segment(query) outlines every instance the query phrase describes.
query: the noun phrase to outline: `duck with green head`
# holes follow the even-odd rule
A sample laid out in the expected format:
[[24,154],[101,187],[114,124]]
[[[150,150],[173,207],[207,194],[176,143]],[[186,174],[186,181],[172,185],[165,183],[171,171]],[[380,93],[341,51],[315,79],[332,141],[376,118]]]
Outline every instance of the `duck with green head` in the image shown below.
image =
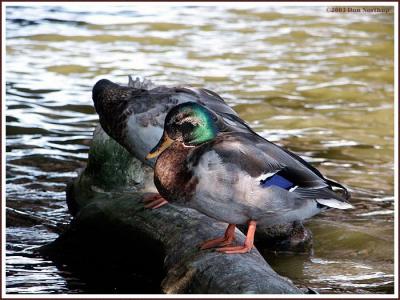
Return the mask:
[[[179,103],[194,102],[202,104],[214,112],[214,121],[221,131],[239,131],[252,132],[244,121],[240,119],[234,110],[216,92],[203,88],[196,88],[188,85],[172,86],[157,85],[148,80],[133,80],[130,76],[128,85],[120,85],[105,79],[99,80],[93,88],[92,96],[95,108],[99,116],[100,123],[105,132],[137,158],[148,165],[154,168],[155,160],[144,160],[147,154],[162,136],[164,120],[168,111]],[[167,203],[156,194],[152,194],[145,197],[146,208],[157,208]]]
[[[252,250],[255,231],[257,224],[268,226],[306,219],[328,208],[347,209],[353,207],[347,201],[349,197],[347,189],[340,184],[326,178],[315,168],[295,154],[251,132],[220,132],[215,122],[215,114],[200,104],[189,102],[173,107],[166,116],[163,135],[159,142],[147,156],[147,158],[158,157],[155,165],[154,182],[161,196],[171,202],[195,209],[215,219],[229,224],[224,236],[204,242],[200,248],[205,249],[219,246],[218,251],[228,253],[244,253]],[[235,225],[248,223],[249,227],[244,245],[238,246],[230,246],[234,239]],[[333,191],[333,186],[342,189],[341,196]]]

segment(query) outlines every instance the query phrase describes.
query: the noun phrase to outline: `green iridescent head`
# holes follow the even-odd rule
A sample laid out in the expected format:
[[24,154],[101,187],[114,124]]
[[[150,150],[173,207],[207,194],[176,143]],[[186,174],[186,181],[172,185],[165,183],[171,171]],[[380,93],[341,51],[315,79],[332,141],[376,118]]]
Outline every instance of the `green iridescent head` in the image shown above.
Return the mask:
[[217,136],[218,130],[216,124],[217,118],[216,114],[205,107],[196,103],[188,102],[176,106],[170,110],[166,117],[164,127],[164,133],[157,145],[153,148],[147,156],[146,159],[155,158],[176,141],[180,142],[187,146],[196,146],[211,140]]
[[215,138],[218,132],[216,124],[217,116],[205,107],[199,104],[192,102],[188,102],[176,106],[170,110],[165,119],[164,131],[172,140],[179,141],[188,146],[195,146],[211,140]]

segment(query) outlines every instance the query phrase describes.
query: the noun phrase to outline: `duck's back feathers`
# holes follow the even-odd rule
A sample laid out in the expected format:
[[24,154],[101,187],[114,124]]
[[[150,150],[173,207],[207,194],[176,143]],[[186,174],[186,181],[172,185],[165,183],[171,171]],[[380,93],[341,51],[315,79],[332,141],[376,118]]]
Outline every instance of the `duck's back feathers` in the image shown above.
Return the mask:
[[196,88],[188,86],[182,86],[178,87],[172,88],[176,94],[182,97],[186,97],[189,95],[193,95],[196,99],[196,101],[192,101],[203,105],[215,112],[222,114],[231,114],[237,116],[237,114],[231,107],[227,105],[223,98],[222,98],[216,93],[204,88]]
[[[145,78],[141,80],[137,77],[134,81],[131,76],[127,76],[129,77],[128,87],[136,89],[140,89],[151,90],[159,88],[153,92],[164,93],[171,95],[175,93],[178,94],[183,94],[180,96],[185,97],[189,94],[192,94],[197,99],[196,103],[197,102],[207,107],[216,112],[221,113],[231,114],[237,116],[236,112],[231,108],[227,105],[223,98],[216,93],[208,89],[204,88],[197,88],[189,86],[184,85],[175,87],[159,86],[155,85],[152,81]],[[192,98],[187,100],[193,100]]]

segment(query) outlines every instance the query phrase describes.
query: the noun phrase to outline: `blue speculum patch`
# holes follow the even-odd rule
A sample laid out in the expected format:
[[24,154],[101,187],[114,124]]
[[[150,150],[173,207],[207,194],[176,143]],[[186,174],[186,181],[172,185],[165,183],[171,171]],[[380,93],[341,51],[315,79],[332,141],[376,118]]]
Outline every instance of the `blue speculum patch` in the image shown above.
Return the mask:
[[276,186],[289,190],[292,186],[293,188],[293,183],[285,178],[277,174],[274,175],[264,180],[262,180],[260,181],[260,185],[265,188],[272,186]]

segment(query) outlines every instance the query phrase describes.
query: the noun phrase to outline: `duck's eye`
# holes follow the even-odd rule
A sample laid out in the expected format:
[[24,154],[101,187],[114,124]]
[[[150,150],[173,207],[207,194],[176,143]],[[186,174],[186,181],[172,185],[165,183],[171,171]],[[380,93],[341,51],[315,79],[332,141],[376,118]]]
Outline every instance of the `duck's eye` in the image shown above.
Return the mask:
[[183,135],[190,133],[194,130],[195,126],[190,122],[185,122],[180,125],[180,130],[183,134]]

